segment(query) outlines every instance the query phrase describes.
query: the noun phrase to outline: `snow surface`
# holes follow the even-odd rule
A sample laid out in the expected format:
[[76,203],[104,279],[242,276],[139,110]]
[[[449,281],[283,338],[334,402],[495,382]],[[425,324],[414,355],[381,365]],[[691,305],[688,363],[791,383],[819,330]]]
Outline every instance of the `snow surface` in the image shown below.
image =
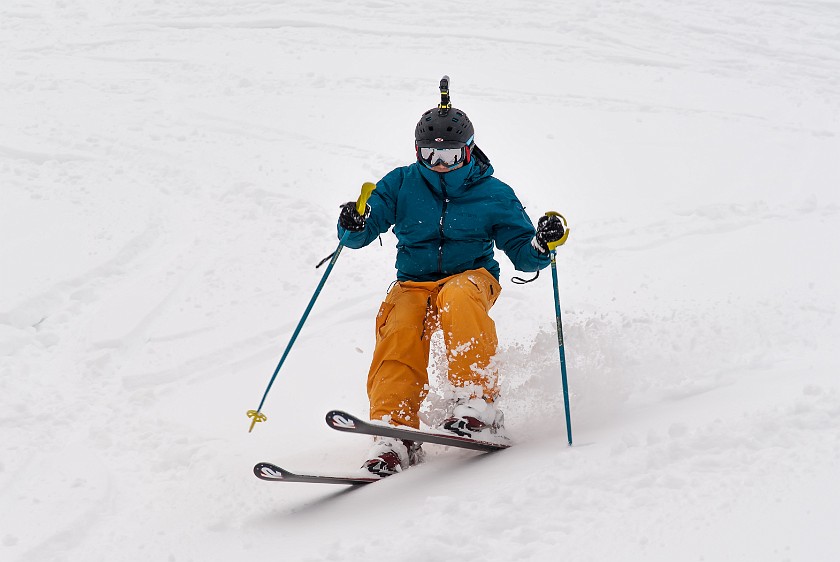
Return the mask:
[[[840,3],[835,0],[480,2],[288,1],[5,0],[0,8],[0,557],[3,561],[360,560],[673,560],[840,561],[840,387],[837,350],[840,261]],[[356,198],[360,185],[412,160],[412,129],[421,112],[436,104],[438,79],[451,75],[453,103],[468,112],[500,178],[514,186],[534,220],[547,209],[565,213],[573,232],[558,256],[576,446],[566,447],[550,274],[525,287],[509,283],[514,271],[502,255],[504,292],[493,312],[500,331],[506,420],[518,446],[489,456],[428,446],[429,463],[362,490],[261,482],[250,473],[256,461],[270,460],[294,471],[356,469],[369,445],[368,439],[329,430],[322,417],[331,407],[366,413],[365,378],[373,343],[373,317],[393,276],[394,239],[343,254],[264,406],[269,419],[249,434],[245,411],[256,407],[271,374],[323,271],[312,266],[334,249],[338,204]]]

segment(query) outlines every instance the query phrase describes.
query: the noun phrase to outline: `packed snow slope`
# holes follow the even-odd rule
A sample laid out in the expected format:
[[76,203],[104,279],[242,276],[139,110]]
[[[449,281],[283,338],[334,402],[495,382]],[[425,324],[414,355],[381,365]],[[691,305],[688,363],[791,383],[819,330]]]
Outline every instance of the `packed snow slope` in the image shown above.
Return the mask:
[[[4,1],[0,10],[0,552],[2,561],[465,560],[840,561],[840,407],[838,303],[840,208],[840,3],[835,0],[755,0],[520,2],[249,1]],[[548,209],[563,212],[573,229],[558,258],[575,446],[566,446],[550,274],[522,287],[509,281],[516,273],[502,255],[504,293],[492,313],[500,331],[504,410],[515,448],[489,456],[428,446],[429,463],[361,490],[261,482],[250,471],[265,459],[295,471],[347,472],[357,469],[370,441],[327,429],[322,415],[333,407],[366,414],[365,378],[373,344],[373,318],[393,276],[394,238],[342,255],[265,403],[268,420],[249,434],[246,411],[255,407],[323,271],[313,266],[334,249],[338,205],[355,198],[361,185],[413,160],[412,134],[418,115],[438,102],[438,79],[451,76],[453,103],[468,113],[500,179],[513,185],[534,221]],[[432,424],[445,406],[445,389],[434,389],[425,417]],[[430,373],[438,383],[443,366],[437,345]]]

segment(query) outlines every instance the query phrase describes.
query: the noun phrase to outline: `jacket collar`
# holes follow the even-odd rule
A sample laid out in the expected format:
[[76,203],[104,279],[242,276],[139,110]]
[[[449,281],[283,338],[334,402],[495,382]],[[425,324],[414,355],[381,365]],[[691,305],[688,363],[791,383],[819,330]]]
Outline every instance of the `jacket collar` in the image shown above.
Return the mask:
[[493,170],[491,166],[483,167],[476,166],[474,160],[459,168],[450,172],[442,173],[436,172],[428,168],[419,162],[415,163],[421,174],[433,191],[441,196],[444,188],[448,197],[458,197],[465,193],[479,180],[492,175]]

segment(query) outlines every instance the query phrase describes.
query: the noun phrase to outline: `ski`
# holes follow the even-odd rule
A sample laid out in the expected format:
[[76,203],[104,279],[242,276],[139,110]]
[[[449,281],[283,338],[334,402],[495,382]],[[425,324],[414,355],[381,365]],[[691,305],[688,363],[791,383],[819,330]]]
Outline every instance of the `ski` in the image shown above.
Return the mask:
[[265,462],[261,462],[254,466],[254,474],[259,478],[266,481],[283,482],[322,483],[348,485],[360,485],[373,483],[381,480],[381,478],[360,476],[338,476],[303,474],[296,474],[271,463]]
[[[353,415],[339,410],[332,410],[326,416],[327,425],[339,431],[360,434],[395,438],[485,452],[497,451],[510,447],[508,443],[483,440],[437,432],[418,430],[410,428],[393,426],[382,423],[364,421]],[[271,463],[261,462],[254,466],[254,474],[259,478],[266,481],[357,485],[368,484],[380,481],[383,478],[361,476],[344,476],[309,474],[296,474]]]
[[453,434],[420,430],[405,427],[393,426],[382,423],[364,421],[351,414],[338,410],[332,410],[326,414],[326,422],[330,427],[339,431],[409,440],[417,442],[428,443],[486,452],[498,451],[510,447],[508,443],[490,441],[458,436]]

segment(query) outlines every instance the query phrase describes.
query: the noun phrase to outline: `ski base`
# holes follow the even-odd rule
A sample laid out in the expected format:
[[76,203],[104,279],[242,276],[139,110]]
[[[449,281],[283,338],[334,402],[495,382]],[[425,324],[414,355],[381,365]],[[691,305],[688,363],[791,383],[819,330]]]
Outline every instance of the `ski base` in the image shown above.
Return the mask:
[[382,479],[375,477],[353,476],[338,476],[303,474],[296,474],[271,463],[265,462],[261,462],[254,466],[254,474],[259,478],[266,481],[283,482],[318,483],[348,485],[360,485],[373,483]]

